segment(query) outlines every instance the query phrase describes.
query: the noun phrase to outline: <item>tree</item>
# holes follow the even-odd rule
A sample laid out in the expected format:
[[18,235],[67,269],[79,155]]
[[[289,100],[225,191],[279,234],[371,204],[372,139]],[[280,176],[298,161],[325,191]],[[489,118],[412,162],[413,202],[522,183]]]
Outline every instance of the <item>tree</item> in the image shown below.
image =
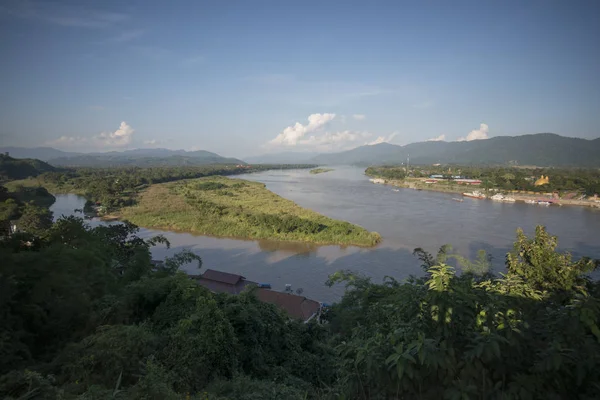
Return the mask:
[[588,258],[583,258],[577,261],[573,261],[570,252],[560,253],[555,250],[558,245],[558,238],[549,234],[543,226],[537,226],[534,239],[527,238],[521,229],[517,229],[517,239],[511,252],[507,254],[506,263],[509,274],[517,275],[525,281],[534,289],[551,292],[562,291],[570,291],[574,289],[581,289],[585,286],[587,279],[584,274],[592,271],[597,264]]
[[37,206],[30,203],[27,203],[23,209],[22,214],[17,224],[18,230],[39,236],[44,235],[52,227],[53,217],[52,213],[49,209]]

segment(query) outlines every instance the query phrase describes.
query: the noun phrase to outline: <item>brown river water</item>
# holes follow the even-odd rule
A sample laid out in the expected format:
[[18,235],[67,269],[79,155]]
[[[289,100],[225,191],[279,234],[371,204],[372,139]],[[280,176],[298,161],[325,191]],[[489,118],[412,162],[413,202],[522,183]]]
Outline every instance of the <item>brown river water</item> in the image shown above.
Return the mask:
[[[412,254],[414,248],[421,247],[433,253],[443,244],[451,244],[455,250],[465,256],[474,257],[479,249],[483,249],[493,256],[493,271],[503,271],[505,253],[512,247],[516,229],[521,226],[527,234],[532,234],[537,224],[545,225],[550,233],[558,236],[560,249],[570,251],[575,257],[586,256],[600,259],[600,210],[581,207],[545,207],[520,203],[503,203],[465,198],[463,202],[452,201],[456,194],[395,188],[370,183],[362,168],[350,167],[337,167],[334,171],[313,176],[306,170],[278,170],[238,176],[239,178],[263,182],[269,190],[302,206],[336,219],[346,220],[382,234],[382,244],[369,250],[355,247],[325,246],[279,242],[224,239],[180,233],[141,229],[140,236],[145,237],[162,234],[171,241],[171,250],[160,246],[152,249],[153,258],[160,259],[183,249],[193,250],[203,258],[203,267],[241,274],[250,280],[272,284],[274,290],[283,290],[286,284],[291,284],[293,289],[303,288],[303,295],[317,300],[331,302],[340,298],[344,290],[341,286],[329,288],[324,285],[328,275],[338,270],[347,269],[367,275],[378,283],[387,275],[400,280],[412,275],[423,274],[418,261]],[[51,208],[55,216],[72,215],[74,209],[83,207],[85,199],[75,195],[56,195],[57,201]],[[194,267],[188,266],[186,272],[199,273]],[[90,225],[102,223],[91,220]]]

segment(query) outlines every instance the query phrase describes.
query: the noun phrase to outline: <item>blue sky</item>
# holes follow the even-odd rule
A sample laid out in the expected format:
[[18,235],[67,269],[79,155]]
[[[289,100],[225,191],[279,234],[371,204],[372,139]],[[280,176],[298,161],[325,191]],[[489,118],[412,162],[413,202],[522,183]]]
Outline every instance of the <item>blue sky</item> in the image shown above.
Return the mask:
[[149,147],[204,149],[237,157],[282,151],[335,151],[383,141],[402,144],[432,139],[469,140],[495,136],[545,132],[588,138],[600,137],[600,1],[318,1],[65,1],[1,1],[0,6],[0,138],[3,145],[30,146],[48,145],[65,150],[91,151]]

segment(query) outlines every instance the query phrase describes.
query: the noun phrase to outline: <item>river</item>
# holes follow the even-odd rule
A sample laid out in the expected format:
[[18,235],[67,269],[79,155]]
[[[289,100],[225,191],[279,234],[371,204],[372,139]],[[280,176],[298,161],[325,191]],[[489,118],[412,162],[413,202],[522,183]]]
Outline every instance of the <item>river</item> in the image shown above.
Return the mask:
[[[493,270],[502,271],[506,252],[511,249],[517,227],[522,227],[527,234],[533,234],[536,225],[545,225],[550,233],[558,236],[560,249],[569,251],[576,257],[585,256],[600,258],[600,210],[581,207],[545,207],[520,203],[511,204],[465,198],[464,202],[451,201],[457,194],[401,189],[396,192],[392,187],[370,183],[362,168],[338,167],[333,171],[312,176],[307,170],[280,170],[241,175],[237,177],[265,183],[268,189],[303,206],[333,218],[349,221],[381,234],[383,238],[382,244],[373,249],[333,246],[319,246],[280,242],[232,240],[180,233],[141,229],[140,236],[145,238],[161,233],[171,241],[171,250],[160,246],[152,249],[153,257],[161,259],[183,249],[191,249],[203,258],[203,267],[241,274],[250,280],[272,283],[274,290],[282,290],[288,282],[293,289],[302,288],[305,296],[323,301],[335,301],[343,294],[344,288],[340,286],[329,288],[324,285],[328,275],[340,269],[347,269],[367,275],[379,283],[386,275],[401,279],[413,274],[422,274],[418,260],[411,254],[414,248],[421,247],[433,253],[443,244],[451,244],[455,250],[466,256],[474,257],[479,249],[483,249],[493,256]],[[56,195],[57,201],[51,208],[55,216],[72,215],[75,208],[82,208],[85,200],[77,195]],[[199,273],[193,266],[185,268],[188,273]],[[93,226],[100,221],[90,221]]]

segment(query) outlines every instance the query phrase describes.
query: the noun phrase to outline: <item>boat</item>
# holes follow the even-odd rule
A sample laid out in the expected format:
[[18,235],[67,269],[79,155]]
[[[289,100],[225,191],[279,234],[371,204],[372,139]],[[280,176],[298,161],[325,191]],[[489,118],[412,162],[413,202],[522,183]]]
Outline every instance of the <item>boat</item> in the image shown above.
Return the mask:
[[397,192],[399,192],[399,189],[392,189],[392,191]]
[[463,202],[464,200],[460,198],[452,198],[452,200],[459,202]]
[[380,178],[373,178],[369,179],[369,181],[375,184],[384,184],[385,182],[385,180]]
[[487,196],[479,191],[474,191],[472,192],[468,192],[462,193],[463,196],[472,198],[481,199],[485,199],[486,197]]
[[530,204],[534,204],[538,203],[534,200],[528,199],[524,201],[526,202],[524,203]]
[[543,206],[549,206],[553,203],[546,201],[537,201],[537,204]]

